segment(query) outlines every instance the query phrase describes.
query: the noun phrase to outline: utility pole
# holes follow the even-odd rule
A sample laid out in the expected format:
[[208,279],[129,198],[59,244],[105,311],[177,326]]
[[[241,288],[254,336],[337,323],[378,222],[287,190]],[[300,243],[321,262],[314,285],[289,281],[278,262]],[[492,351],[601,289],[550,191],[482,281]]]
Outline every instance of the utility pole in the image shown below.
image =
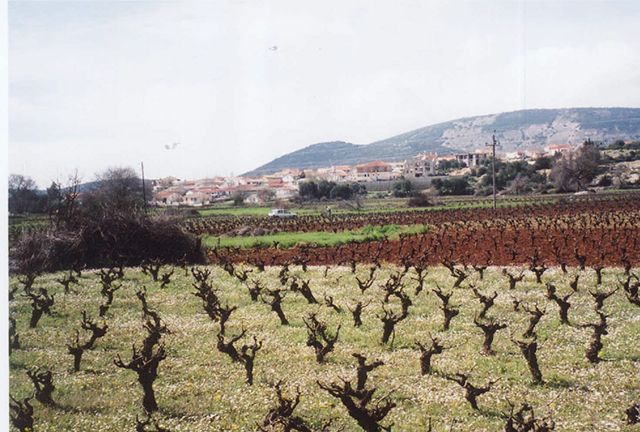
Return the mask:
[[143,203],[145,214],[146,217],[147,215],[147,209],[146,190],[145,184],[144,169],[144,165],[142,161],[141,163],[142,181],[143,199]]
[[496,140],[495,135],[496,131],[494,129],[494,133],[492,137],[492,142],[491,144],[485,143],[485,146],[491,146],[493,150],[492,161],[492,166],[493,188],[493,211],[495,212],[497,207],[496,194],[496,189],[495,170],[496,148],[496,146],[500,146],[499,145]]

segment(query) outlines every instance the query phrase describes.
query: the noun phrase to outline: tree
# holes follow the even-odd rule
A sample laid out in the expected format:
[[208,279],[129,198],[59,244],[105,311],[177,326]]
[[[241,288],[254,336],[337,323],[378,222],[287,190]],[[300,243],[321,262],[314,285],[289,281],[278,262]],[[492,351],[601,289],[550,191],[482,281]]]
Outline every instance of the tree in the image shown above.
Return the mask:
[[454,177],[446,179],[434,179],[432,183],[441,195],[469,195],[473,193],[473,191],[466,177]]
[[625,146],[625,141],[620,139],[615,141],[608,146],[608,149],[619,150],[619,149],[623,149]]
[[311,200],[324,198],[327,199],[351,199],[354,195],[356,198],[360,195],[366,194],[366,188],[362,185],[356,183],[352,184],[339,184],[329,181],[323,180],[317,183],[314,181],[306,181],[301,183],[299,187],[299,195],[304,200]]
[[313,181],[306,181],[299,184],[299,195],[304,199],[310,199],[308,200],[315,199],[318,195],[318,191],[317,184]]
[[47,188],[46,209],[48,215],[50,219],[57,215],[62,204],[62,195],[61,190],[60,183],[53,180],[49,188]]
[[47,190],[46,201],[46,210],[49,218],[53,220],[58,224],[72,221],[76,215],[78,197],[79,193],[80,179],[76,170],[73,174],[69,176],[65,187],[58,181],[53,181]]
[[331,190],[337,185],[335,184],[337,183],[324,180],[323,180],[318,183],[317,187],[318,191],[318,198],[329,198],[331,193]]
[[246,192],[241,190],[238,190],[233,194],[232,199],[235,207],[236,206],[242,206],[244,203],[246,196]]
[[[84,200],[84,206],[93,213],[102,214],[106,213],[127,212],[139,213],[144,207],[144,198],[145,194],[143,190],[142,182],[133,168],[129,167],[112,167],[96,175],[96,180],[93,187]],[[147,197],[151,197],[151,193],[146,193]]]
[[395,197],[405,197],[409,196],[412,190],[412,184],[408,179],[402,178],[395,182],[392,186],[392,195]]
[[8,190],[9,194],[8,199],[8,203],[9,213],[18,214],[33,212],[37,212],[42,210],[43,202],[37,192],[37,186],[34,180],[27,176],[16,174],[9,175]]
[[600,158],[600,153],[596,145],[588,139],[577,152],[565,155],[554,162],[551,174],[551,177],[559,191],[574,191],[586,188],[597,175]]
[[527,186],[529,182],[529,178],[525,175],[518,174],[514,180],[512,180],[509,186],[505,191],[510,194],[520,195],[527,190]]
[[544,156],[546,157],[540,157],[535,160],[534,164],[534,168],[536,171],[546,169],[551,169],[553,164],[553,158],[549,156]]
[[334,199],[342,199],[347,200],[351,198],[353,194],[353,190],[349,185],[345,184],[337,184],[330,190],[329,198]]
[[358,196],[361,195],[365,195],[367,194],[367,190],[365,185],[360,183],[352,183],[351,182],[350,187],[352,190],[354,195]]
[[258,194],[259,198],[263,200],[264,202],[268,202],[272,200],[276,197],[276,193],[274,190],[270,189],[263,189],[258,192]]
[[437,174],[446,174],[451,171],[467,167],[466,163],[456,160],[443,160],[438,162],[437,169]]

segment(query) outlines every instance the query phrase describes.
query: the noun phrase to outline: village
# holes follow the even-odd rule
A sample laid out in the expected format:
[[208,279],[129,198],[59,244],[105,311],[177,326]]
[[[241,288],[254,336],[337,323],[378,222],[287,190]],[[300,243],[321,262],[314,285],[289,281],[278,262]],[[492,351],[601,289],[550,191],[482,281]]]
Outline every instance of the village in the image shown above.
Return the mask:
[[[431,177],[438,175],[438,167],[445,165],[459,169],[449,175],[465,175],[465,169],[481,165],[491,160],[492,150],[488,147],[471,152],[446,155],[430,154],[421,154],[400,162],[391,162],[375,161],[354,166],[342,165],[303,170],[296,168],[284,169],[276,173],[255,178],[239,176],[218,177],[196,180],[183,180],[172,176],[152,181],[154,197],[154,204],[168,206],[200,206],[229,200],[232,196],[242,196],[243,203],[252,204],[263,204],[271,200],[287,200],[297,196],[300,182],[309,180],[328,181],[338,183],[390,182],[402,178],[418,181],[424,181]],[[566,144],[550,144],[539,150],[534,150],[507,152],[496,152],[496,159],[507,161],[526,160],[532,163],[538,158],[574,152],[579,147]]]

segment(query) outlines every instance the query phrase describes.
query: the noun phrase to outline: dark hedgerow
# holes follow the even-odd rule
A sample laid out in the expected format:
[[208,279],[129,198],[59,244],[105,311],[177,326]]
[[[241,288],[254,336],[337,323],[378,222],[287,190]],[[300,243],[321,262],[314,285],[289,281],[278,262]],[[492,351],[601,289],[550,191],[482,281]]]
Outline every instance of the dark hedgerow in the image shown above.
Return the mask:
[[26,274],[64,270],[80,265],[90,268],[103,268],[116,265],[135,266],[154,260],[166,263],[203,263],[205,259],[200,239],[193,235],[185,232],[178,224],[177,220],[165,216],[154,218],[148,218],[141,214],[125,212],[114,212],[99,218],[87,218],[72,224],[68,224],[63,227],[31,232],[24,235],[15,247],[10,250],[10,265],[12,271]]

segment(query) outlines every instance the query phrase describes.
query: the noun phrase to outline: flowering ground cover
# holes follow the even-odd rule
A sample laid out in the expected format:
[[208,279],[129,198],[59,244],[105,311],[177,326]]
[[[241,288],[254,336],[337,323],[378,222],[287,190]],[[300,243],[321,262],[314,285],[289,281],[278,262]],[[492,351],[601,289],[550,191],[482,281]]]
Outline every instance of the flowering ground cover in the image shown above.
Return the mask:
[[[365,355],[367,364],[379,361],[385,363],[369,372],[365,388],[376,389],[369,407],[395,404],[378,424],[399,431],[425,431],[430,423],[435,431],[503,431],[511,402],[518,407],[526,401],[537,419],[555,423],[555,431],[640,430],[640,425],[627,425],[625,410],[640,400],[640,307],[631,303],[623,285],[636,283],[619,269],[603,268],[600,286],[594,269],[569,268],[567,274],[555,267],[542,272],[540,284],[528,267],[492,267],[481,269],[454,267],[467,276],[453,289],[459,277],[443,266],[431,267],[422,273],[422,291],[417,270],[387,265],[373,271],[369,265],[359,265],[354,274],[349,267],[289,267],[267,267],[263,273],[242,264],[226,271],[217,265],[197,269],[211,272],[207,279],[221,305],[233,310],[225,324],[225,342],[247,330],[235,347],[262,342],[254,358],[253,385],[247,385],[244,365],[218,350],[219,320],[214,321],[205,311],[190,268],[161,267],[157,282],[138,268],[125,268],[123,277],[112,281],[113,301],[103,317],[99,317],[100,306],[106,303],[99,271],[85,271],[66,289],[60,281],[69,273],[39,275],[28,292],[37,293],[42,287],[55,296],[51,317],[45,313],[34,328],[30,328],[33,299],[25,296],[24,283],[12,277],[9,289],[16,289],[9,308],[20,343],[10,354],[10,394],[20,402],[34,393],[28,370],[52,371],[54,405],[45,405],[32,398],[34,431],[134,431],[138,420],[146,419],[142,405],[142,389],[134,372],[113,363],[119,356],[125,363],[132,358],[132,345],[140,347],[147,334],[141,299],[135,294],[146,286],[146,303],[167,328],[159,337],[166,353],[153,386],[159,409],[151,416],[161,427],[175,431],[282,430],[282,426],[264,424],[268,411],[277,405],[276,382],[285,398],[294,399],[298,388],[301,399],[293,414],[310,430],[361,430],[340,401],[320,387],[350,381],[355,387],[357,362],[354,353]],[[532,341],[524,335],[536,306],[544,313],[536,327],[537,359],[542,382],[537,384],[516,341]],[[87,340],[91,333],[81,327],[83,310],[95,325],[108,326],[105,334],[83,353],[79,372],[74,372],[68,345]],[[308,345],[312,313],[332,337],[341,326],[334,346],[319,364],[313,347]],[[599,318],[595,296],[618,290],[602,301],[601,314],[606,316],[606,330],[594,364],[586,359]],[[452,379],[457,372],[468,376],[469,382],[479,387],[495,381],[489,391],[477,397],[478,410],[465,401],[465,390]],[[431,347],[435,337],[446,349],[432,356],[429,373],[421,374],[420,347]],[[483,352],[484,332],[475,322],[507,324],[496,332],[488,354]],[[289,323],[285,325],[266,302],[273,300],[267,290],[282,290],[282,311]],[[448,307],[460,311],[443,332],[443,301],[435,292],[450,296]],[[387,343],[382,343],[384,317],[402,315],[406,308],[407,316],[396,323]],[[569,295],[568,324],[561,323],[557,300]],[[360,301],[362,326],[355,327],[352,311]],[[494,305],[483,314],[481,298],[492,298],[495,291]],[[312,304],[301,292],[304,281],[318,304]],[[510,289],[506,270],[512,277],[525,276]],[[262,290],[256,301],[251,300],[249,288]],[[161,276],[173,271],[164,287]],[[578,274],[577,292],[570,286]],[[552,295],[547,283],[556,288]]]

